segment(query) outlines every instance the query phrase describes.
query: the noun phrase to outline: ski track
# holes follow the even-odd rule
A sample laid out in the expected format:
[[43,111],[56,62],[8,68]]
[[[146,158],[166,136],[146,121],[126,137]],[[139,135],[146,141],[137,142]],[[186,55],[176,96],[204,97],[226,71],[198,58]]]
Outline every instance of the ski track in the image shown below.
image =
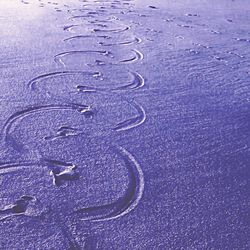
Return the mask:
[[[120,1],[116,0],[97,1],[79,1],[84,3],[80,9],[58,2],[48,2],[41,0],[38,4],[39,8],[51,7],[56,12],[65,12],[68,16],[68,23],[61,27],[62,32],[69,33],[74,33],[74,35],[64,38],[63,42],[69,47],[73,41],[82,41],[82,46],[60,52],[54,56],[54,61],[58,67],[64,68],[36,76],[27,83],[29,91],[42,91],[45,81],[49,80],[54,83],[59,83],[53,88],[60,89],[60,79],[70,76],[74,79],[74,77],[87,77],[98,80],[110,70],[106,67],[102,72],[98,70],[90,71],[79,70],[65,61],[69,58],[76,62],[79,55],[85,57],[92,56],[95,60],[95,65],[85,64],[92,67],[108,65],[122,68],[130,64],[136,64],[144,59],[143,53],[136,46],[140,46],[142,39],[135,34],[132,26],[122,20],[119,16],[134,12],[133,0]],[[122,197],[112,203],[80,208],[71,212],[75,216],[79,216],[81,221],[102,222],[122,218],[137,208],[142,198],[145,184],[143,171],[133,153],[120,146],[113,146],[115,152],[126,167],[128,178],[128,185]],[[1,162],[0,167],[0,177],[12,174],[22,174],[24,170],[33,171],[42,170],[50,173],[53,188],[65,188],[65,183],[77,181],[79,176],[78,169],[73,163],[59,161],[48,158],[43,158],[36,161],[18,162]],[[92,110],[91,106],[74,103],[52,104],[50,99],[50,104],[35,105],[27,106],[13,113],[5,122],[1,131],[2,137],[2,147],[12,142],[10,136],[13,126],[18,126],[20,121],[29,115],[53,111],[67,111],[78,112],[87,117]],[[128,91],[141,89],[145,84],[144,76],[137,71],[126,70],[132,79],[111,88],[104,85],[100,87],[92,87],[76,82],[76,91],[87,94],[89,93],[102,92],[112,95],[123,95]],[[35,198],[25,194],[11,204],[0,208],[0,222],[16,216],[32,216],[27,209],[40,201]],[[144,123],[146,119],[146,110],[135,101],[127,99],[127,102],[135,109],[136,115],[121,122],[110,128],[115,134],[136,128]],[[70,249],[82,249],[75,238],[65,224],[61,215],[53,214],[55,224],[61,231]],[[60,138],[66,138],[82,134],[82,130],[69,126],[60,126],[55,135],[46,135],[43,139],[50,142]],[[110,50],[94,49],[87,49],[84,42],[88,39],[94,39],[98,47],[108,47]],[[115,47],[118,51],[120,59],[116,59],[114,51]],[[32,3],[28,1],[21,0],[21,4],[28,5]],[[103,57],[103,61],[95,57]],[[108,57],[109,62],[105,62]]]

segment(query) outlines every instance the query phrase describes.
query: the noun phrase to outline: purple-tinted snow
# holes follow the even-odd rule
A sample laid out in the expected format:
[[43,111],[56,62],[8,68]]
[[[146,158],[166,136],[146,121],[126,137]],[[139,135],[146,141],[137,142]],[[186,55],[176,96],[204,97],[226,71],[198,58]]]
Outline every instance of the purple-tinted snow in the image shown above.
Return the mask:
[[250,104],[250,3],[246,0],[145,0],[52,0],[0,0],[0,7],[0,115],[0,250],[49,249],[91,249],[137,250],[160,249],[250,249],[250,171],[249,166]]

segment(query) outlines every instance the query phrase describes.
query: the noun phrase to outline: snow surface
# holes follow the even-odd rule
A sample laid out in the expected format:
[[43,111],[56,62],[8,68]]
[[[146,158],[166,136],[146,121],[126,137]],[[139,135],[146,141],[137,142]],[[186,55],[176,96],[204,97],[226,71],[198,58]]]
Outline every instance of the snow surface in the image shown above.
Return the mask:
[[119,250],[150,249],[250,249],[250,195],[249,145],[250,104],[250,2],[245,0],[81,0],[46,1],[42,0],[0,0],[0,104],[0,158],[0,249],[109,249]]

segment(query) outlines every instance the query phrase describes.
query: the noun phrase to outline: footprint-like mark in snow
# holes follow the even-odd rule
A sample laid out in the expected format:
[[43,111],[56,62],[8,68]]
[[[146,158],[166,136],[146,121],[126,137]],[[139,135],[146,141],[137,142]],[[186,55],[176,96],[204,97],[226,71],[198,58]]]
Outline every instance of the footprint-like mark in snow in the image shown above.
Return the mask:
[[130,40],[122,42],[108,43],[103,42],[99,42],[100,45],[105,46],[111,46],[126,45],[137,44],[141,43],[142,40],[139,38],[136,37],[132,40]]
[[[24,215],[29,216],[29,214],[28,210],[31,205],[34,205],[37,201],[35,197],[26,195],[23,195],[13,203],[3,207],[3,208],[0,209],[0,221],[3,221],[7,219],[15,216],[19,216]],[[0,169],[1,171],[1,167]]]
[[30,88],[33,90],[35,89],[36,85],[42,82],[43,80],[52,78],[61,77],[68,75],[72,75],[75,76],[79,75],[84,77],[86,76],[95,77],[93,78],[101,77],[101,73],[99,72],[81,71],[58,71],[60,72],[55,72],[44,74],[34,78],[33,79],[29,81],[28,86]]
[[246,58],[245,57],[245,56],[233,51],[228,51],[227,53],[231,55],[237,56],[238,57],[242,59]]
[[46,159],[43,160],[50,170],[50,175],[52,176],[53,180],[53,184],[56,186],[60,186],[66,181],[74,181],[79,179],[79,174],[77,171],[77,166],[72,163],[68,163],[56,160]]
[[88,116],[90,111],[92,114],[92,110],[90,106],[79,104],[69,103],[71,104],[50,105],[38,106],[30,107],[21,111],[19,111],[10,116],[6,122],[5,123],[2,130],[3,138],[5,142],[9,141],[9,134],[14,124],[18,121],[32,114],[46,111],[59,110],[73,110]]
[[250,39],[244,38],[232,38],[235,40],[239,42],[250,42]]
[[[128,64],[143,60],[144,57],[142,53],[136,49],[132,49],[131,51],[132,55],[130,58],[122,59],[115,62],[104,60],[107,59],[114,59],[114,55],[109,51],[105,50],[91,50],[73,51],[69,51],[60,53],[55,56],[54,59],[55,62],[65,67],[67,66],[67,64],[64,59],[71,58],[77,56],[86,55],[85,59],[92,54],[95,54],[102,57],[102,58],[106,58],[103,60],[97,59],[95,59],[93,63],[87,63],[81,62],[85,65],[91,67],[96,66],[111,65]],[[80,60],[79,58],[78,61]]]
[[119,91],[134,90],[138,89],[144,86],[145,82],[144,79],[139,73],[135,72],[129,72],[129,73],[132,77],[132,81],[125,85],[119,87],[111,88],[107,88],[93,87],[85,85],[77,85],[76,87],[78,92],[84,93],[91,92],[98,92],[115,91]]
[[70,37],[69,37],[63,40],[63,41],[68,42],[66,41],[80,40],[88,38],[100,38],[107,39],[111,39],[111,37],[106,35],[99,35],[94,37],[90,35],[78,35]]
[[186,14],[185,15],[185,16],[192,17],[199,17],[201,15],[197,14],[188,13]]
[[127,26],[123,28],[113,29],[100,29],[96,28],[92,29],[92,32],[99,32],[106,33],[104,32],[111,33],[117,33],[126,31],[130,29],[130,28],[131,27]]
[[194,27],[189,25],[183,24],[177,24],[178,27],[187,28],[192,28]]
[[[45,158],[35,162],[30,161],[28,162],[23,162],[17,163],[19,162],[11,163],[4,163],[0,165],[0,176],[3,175],[21,171],[21,172],[27,169],[38,171],[36,170],[42,170],[49,171],[49,173],[52,177],[53,184],[56,186],[60,186],[66,182],[69,181],[74,181],[79,179],[79,174],[77,171],[77,166],[72,163],[65,162],[57,160],[45,159]],[[0,215],[1,217],[1,212]]]
[[66,31],[73,32],[73,28],[76,27],[82,26],[83,25],[75,24],[70,24],[72,25],[67,25],[63,27],[63,30]]
[[98,15],[98,13],[94,14],[92,14],[78,15],[70,17],[70,18],[68,19],[72,21],[81,19],[86,20],[88,18],[96,18],[96,15]]
[[102,56],[108,57],[112,57],[112,53],[110,51],[102,50],[104,51],[98,50],[84,50],[80,51],[70,51],[64,52],[57,54],[54,58],[55,62],[60,64],[66,67],[65,63],[63,62],[63,58],[70,56],[79,55],[96,54]]
[[62,126],[57,130],[56,135],[52,135],[44,137],[44,140],[51,141],[61,138],[65,138],[71,136],[76,136],[82,133],[82,130],[68,126]]
[[[128,186],[123,196],[116,200],[116,201],[109,204],[91,207],[85,207],[76,209],[75,212],[82,217],[83,216],[82,220],[99,221],[106,221],[119,218],[127,214],[137,207],[142,197],[144,189],[144,176],[141,167],[132,154],[122,147],[116,147],[115,151],[125,164],[128,175]],[[49,171],[53,179],[53,184],[59,188],[64,182],[79,180],[79,174],[77,171],[77,167],[72,163],[43,158],[40,162],[14,163],[7,163],[0,165],[0,174],[10,173],[14,171],[23,170],[27,168],[32,169],[39,169],[44,168]],[[38,211],[27,212],[30,203],[38,202],[35,198],[30,196],[23,196],[13,204],[3,207],[0,211],[0,221],[12,216],[21,215],[25,215],[29,216],[36,215]],[[40,215],[42,211],[40,209],[37,215]]]

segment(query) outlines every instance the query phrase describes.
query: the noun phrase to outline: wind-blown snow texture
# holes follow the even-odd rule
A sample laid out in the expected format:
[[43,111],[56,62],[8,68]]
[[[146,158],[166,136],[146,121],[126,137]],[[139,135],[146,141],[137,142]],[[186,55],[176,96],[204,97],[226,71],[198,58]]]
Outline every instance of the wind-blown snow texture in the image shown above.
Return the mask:
[[109,249],[146,249],[250,249],[250,172],[249,168],[250,88],[250,4],[248,0],[178,0],[66,0],[62,1],[26,0],[0,0],[0,73],[0,129],[0,249]]

